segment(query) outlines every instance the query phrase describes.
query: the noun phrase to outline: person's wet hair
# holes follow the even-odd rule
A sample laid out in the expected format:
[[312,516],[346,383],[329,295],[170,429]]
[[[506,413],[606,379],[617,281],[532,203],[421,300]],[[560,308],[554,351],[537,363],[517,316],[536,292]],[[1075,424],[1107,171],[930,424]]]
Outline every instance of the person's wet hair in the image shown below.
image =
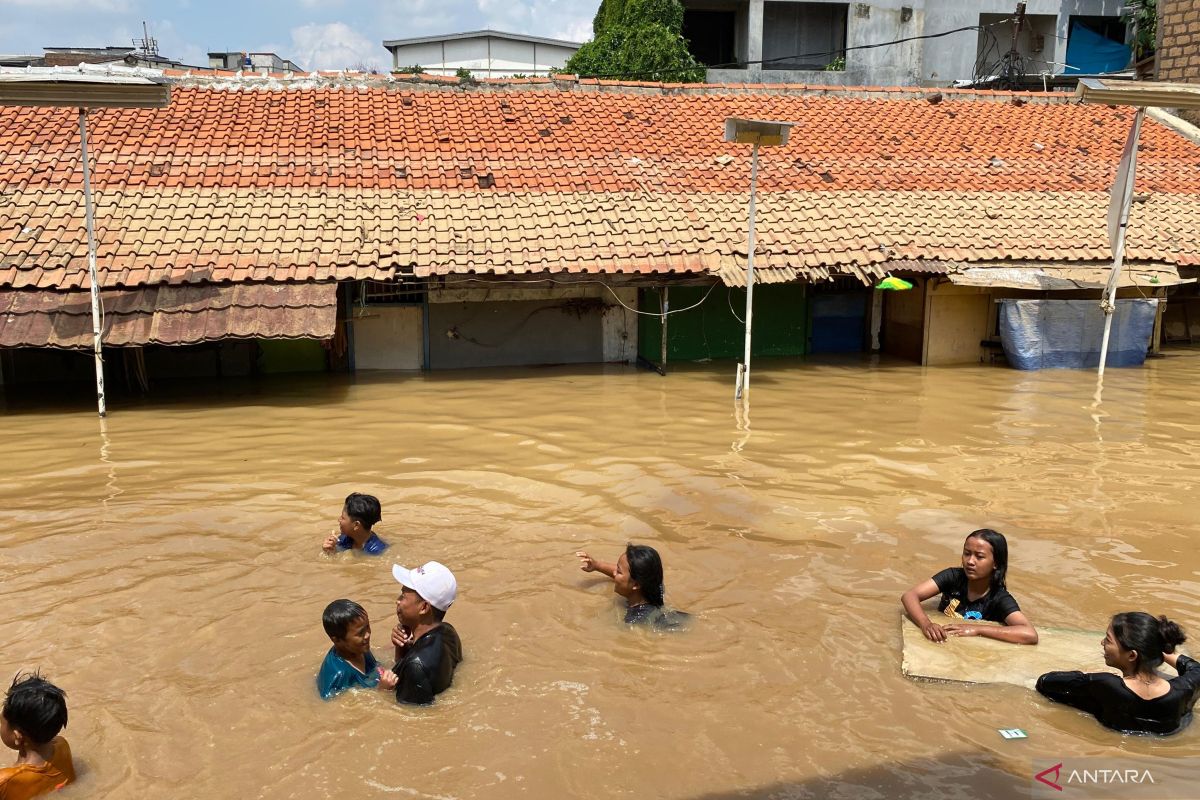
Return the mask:
[[365,529],[370,530],[381,518],[381,506],[379,500],[374,496],[358,493],[351,493],[345,500],[344,507],[347,515],[350,519],[358,521]]
[[35,744],[40,745],[50,742],[67,725],[68,715],[64,691],[35,673],[29,674],[18,674],[14,679],[5,697],[2,713],[9,725],[22,733]]
[[638,585],[642,595],[649,604],[658,607],[664,606],[663,566],[657,551],[650,546],[628,544],[625,553],[629,566],[630,576]]
[[346,637],[349,627],[355,620],[369,618],[362,606],[355,602],[347,599],[339,599],[332,602],[325,608],[322,618],[324,630],[331,639],[340,640]]
[[1006,579],[1008,563],[1008,548],[1006,539],[1003,534],[991,529],[978,529],[968,535],[967,540],[977,538],[989,544],[992,550],[994,570],[990,578],[989,591],[994,591],[1006,588]]
[[1123,650],[1135,650],[1138,655],[1137,670],[1152,670],[1163,662],[1162,653],[1173,653],[1177,646],[1184,643],[1187,637],[1181,626],[1164,616],[1156,617],[1144,612],[1127,612],[1114,615],[1111,621],[1112,633]]

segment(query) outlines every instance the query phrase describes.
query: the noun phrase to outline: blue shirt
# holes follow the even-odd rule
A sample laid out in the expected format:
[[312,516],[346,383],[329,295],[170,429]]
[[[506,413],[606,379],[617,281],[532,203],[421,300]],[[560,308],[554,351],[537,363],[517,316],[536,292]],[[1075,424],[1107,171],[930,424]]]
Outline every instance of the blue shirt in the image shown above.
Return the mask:
[[[381,555],[389,545],[372,532],[363,545],[362,550],[365,554],[372,555]],[[344,534],[340,534],[336,544],[336,550],[341,551],[352,549],[354,544],[352,538]]]
[[353,665],[337,654],[335,649],[331,648],[324,659],[317,676],[317,688],[322,699],[328,699],[345,690],[355,688],[375,688],[379,683],[378,664],[372,653],[368,651],[365,658],[366,673],[359,672]]

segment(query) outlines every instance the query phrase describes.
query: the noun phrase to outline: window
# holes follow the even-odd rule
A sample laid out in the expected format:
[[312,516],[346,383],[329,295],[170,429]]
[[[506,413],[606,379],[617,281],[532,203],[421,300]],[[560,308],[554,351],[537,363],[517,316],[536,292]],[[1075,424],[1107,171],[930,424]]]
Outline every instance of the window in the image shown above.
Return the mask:
[[359,284],[358,301],[360,305],[420,305],[424,303],[427,288],[423,280],[411,278],[404,278],[394,281],[364,281]]
[[711,10],[685,9],[683,18],[682,35],[688,43],[689,52],[700,62],[706,66],[726,65],[736,61],[735,44],[736,11],[730,10]]
[[849,5],[840,3],[809,3],[765,2],[764,6],[763,27],[763,69],[820,70],[845,55],[847,21]]

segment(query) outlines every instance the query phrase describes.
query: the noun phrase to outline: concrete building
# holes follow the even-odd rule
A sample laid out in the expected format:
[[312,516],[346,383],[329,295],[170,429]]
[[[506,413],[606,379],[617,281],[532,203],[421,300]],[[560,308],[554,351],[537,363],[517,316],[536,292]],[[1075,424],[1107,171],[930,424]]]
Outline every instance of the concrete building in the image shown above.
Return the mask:
[[478,78],[501,78],[515,75],[546,76],[553,69],[561,69],[579,47],[580,43],[488,30],[463,33],[384,41],[383,45],[392,53],[394,71],[419,65],[425,73],[454,76],[458,69],[466,69]]
[[[685,0],[684,34],[698,59],[709,66],[708,81],[892,86],[933,85],[945,86],[985,75],[1011,47],[1014,0],[981,0],[969,4],[947,0],[877,0],[861,3],[808,0],[804,2],[753,0]],[[1121,0],[1027,0],[1027,22],[1016,43],[1025,75],[1062,74],[1067,70],[1067,52],[1078,53],[1091,49],[1097,39],[1122,44],[1126,39]],[[886,47],[856,50],[851,48],[949,31],[970,26],[983,28]],[[748,64],[741,68],[724,66],[735,62]],[[838,63],[839,54],[844,52],[844,63]]]
[[299,72],[304,71],[302,67],[288,59],[284,59],[271,52],[256,52],[231,51],[227,52],[208,52],[209,67],[214,69],[229,70],[237,70],[257,72]]

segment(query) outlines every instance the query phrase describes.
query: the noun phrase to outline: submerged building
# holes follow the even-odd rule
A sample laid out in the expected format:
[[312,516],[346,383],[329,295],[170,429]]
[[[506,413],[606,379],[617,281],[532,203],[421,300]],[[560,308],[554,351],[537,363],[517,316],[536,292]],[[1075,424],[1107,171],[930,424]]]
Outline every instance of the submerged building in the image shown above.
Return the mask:
[[[922,364],[978,363],[997,357],[997,298],[1098,297],[1110,260],[1105,221],[1109,190],[1132,115],[1130,109],[1078,105],[1066,95],[947,91],[656,85],[541,78],[463,85],[459,81],[381,76],[180,76],[165,110],[105,109],[92,113],[90,146],[108,369],[135,384],[157,377],[307,370],[407,370],[560,363],[651,362],[736,358],[741,350],[750,154],[748,146],[723,141],[725,118],[786,119],[796,124],[787,147],[763,147],[759,156],[754,353],[767,356],[879,351]],[[9,107],[0,109],[0,360],[6,383],[91,377],[87,252],[75,110]],[[1200,143],[1152,119],[1143,130],[1136,197],[1128,235],[1126,295],[1157,297],[1200,272]],[[872,285],[890,274],[912,282],[910,292],[878,292]]]

